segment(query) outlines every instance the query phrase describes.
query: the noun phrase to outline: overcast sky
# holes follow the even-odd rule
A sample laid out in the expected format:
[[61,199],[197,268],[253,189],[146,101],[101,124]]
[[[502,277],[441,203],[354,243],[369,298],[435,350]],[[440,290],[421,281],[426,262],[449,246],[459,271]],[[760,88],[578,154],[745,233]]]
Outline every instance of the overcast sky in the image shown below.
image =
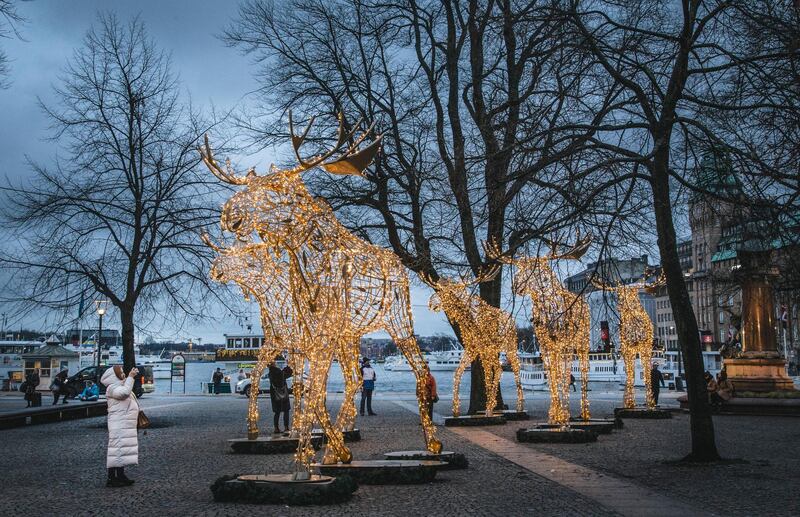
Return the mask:
[[[216,36],[236,15],[238,2],[215,0],[146,0],[109,2],[98,0],[36,0],[18,3],[19,14],[27,20],[19,29],[25,41],[4,40],[0,42],[11,59],[11,88],[0,91],[0,175],[15,183],[23,181],[32,174],[25,156],[45,165],[53,160],[54,143],[45,140],[48,135],[48,122],[38,106],[37,98],[49,103],[52,98],[52,88],[74,49],[81,46],[85,33],[95,21],[98,10],[113,10],[122,21],[139,14],[158,46],[172,53],[174,69],[180,76],[183,87],[191,96],[196,105],[206,108],[214,104],[219,110],[227,110],[239,105],[247,107],[248,93],[256,88],[248,60],[219,41]],[[171,339],[202,338],[204,342],[222,342],[222,334],[242,331],[236,321],[227,321],[221,324],[213,323],[185,329],[164,328],[138,329],[137,341],[152,333],[156,338]],[[427,291],[415,288],[412,292],[416,331],[420,334],[453,333],[444,318],[427,310]],[[51,326],[39,318],[27,321],[10,321],[10,328],[17,329],[22,325],[29,328],[51,330]],[[271,156],[265,154],[246,159],[248,165],[257,163],[261,168],[271,161]],[[116,325],[113,310],[106,324]]]

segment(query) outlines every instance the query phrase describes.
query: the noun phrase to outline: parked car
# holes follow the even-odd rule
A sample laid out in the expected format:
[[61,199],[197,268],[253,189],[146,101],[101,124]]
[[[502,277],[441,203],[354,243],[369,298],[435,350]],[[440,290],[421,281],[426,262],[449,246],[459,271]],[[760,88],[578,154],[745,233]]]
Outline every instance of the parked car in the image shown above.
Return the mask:
[[[237,382],[235,386],[235,393],[244,395],[249,398],[251,391],[251,387],[252,381],[250,376]],[[270,384],[267,370],[262,375],[259,385],[259,394],[269,393],[269,386]]]
[[[77,397],[83,390],[88,380],[95,382],[98,386],[100,394],[104,394],[107,388],[99,380],[108,368],[115,366],[113,365],[101,365],[98,374],[96,366],[87,367],[82,369],[68,378],[66,382],[67,389],[69,390],[68,397],[73,398]],[[153,390],[145,390],[144,386],[152,386],[152,380],[148,383],[147,379],[152,379],[152,371],[152,366],[138,365],[139,375],[135,378],[133,391],[136,396],[140,398],[146,393]]]

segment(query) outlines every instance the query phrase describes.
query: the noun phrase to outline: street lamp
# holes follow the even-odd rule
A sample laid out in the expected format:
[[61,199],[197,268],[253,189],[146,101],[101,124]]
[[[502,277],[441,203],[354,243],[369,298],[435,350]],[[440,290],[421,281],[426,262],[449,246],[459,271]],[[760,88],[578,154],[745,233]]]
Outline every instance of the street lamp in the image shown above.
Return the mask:
[[102,329],[103,317],[107,310],[107,300],[96,300],[95,303],[96,307],[96,311],[99,317],[99,327],[96,342],[97,353],[96,368],[96,380],[99,384],[99,378],[101,355],[101,349]]

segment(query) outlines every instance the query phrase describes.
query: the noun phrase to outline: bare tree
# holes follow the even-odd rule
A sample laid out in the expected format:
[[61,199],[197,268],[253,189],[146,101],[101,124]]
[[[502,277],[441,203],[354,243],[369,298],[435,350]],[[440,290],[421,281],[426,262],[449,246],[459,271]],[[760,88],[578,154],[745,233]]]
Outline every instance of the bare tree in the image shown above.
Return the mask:
[[0,258],[13,277],[4,296],[25,306],[33,304],[49,309],[73,308],[86,296],[98,295],[108,299],[120,312],[124,365],[127,370],[134,365],[134,324],[147,316],[176,314],[175,320],[198,314],[206,297],[208,251],[198,236],[216,218],[215,203],[209,201],[209,186],[198,167],[197,138],[208,129],[197,113],[181,102],[179,85],[168,57],[151,42],[140,19],[121,24],[113,15],[101,16],[65,69],[55,105],[42,107],[52,120],[53,138],[66,155],[51,168],[34,164],[35,177],[30,185],[6,187],[7,203],[4,218],[20,243]]
[[[15,2],[11,0],[0,0],[0,39],[7,38],[15,36],[19,37],[16,26],[24,20],[17,12]],[[0,89],[9,87],[8,78],[10,72],[9,57],[0,47]]]
[[[562,21],[554,17],[549,2],[407,1],[398,2],[297,0],[278,7],[269,1],[253,0],[243,3],[238,20],[224,32],[225,41],[253,57],[263,86],[260,92],[262,112],[241,121],[264,146],[285,138],[282,117],[288,108],[308,116],[340,112],[365,119],[385,135],[383,149],[366,180],[313,178],[313,186],[332,204],[346,224],[369,239],[389,245],[406,266],[433,279],[465,269],[477,277],[490,263],[482,251],[482,241],[513,250],[540,236],[564,229],[574,222],[576,212],[588,214],[601,203],[598,220],[623,210],[606,188],[636,177],[609,175],[604,182],[596,181],[596,171],[609,172],[601,155],[589,156],[598,119],[619,104],[616,87],[599,89],[605,77],[590,78],[582,72],[582,53],[569,50],[563,43]],[[482,368],[479,362],[472,364],[470,414],[485,409]],[[479,285],[480,296],[494,307],[501,304],[502,275]]]
[[[705,385],[698,327],[678,257],[674,209],[680,192],[694,192],[738,204],[742,199],[727,198],[723,192],[709,190],[695,180],[692,173],[705,153],[725,153],[751,193],[765,192],[774,186],[776,178],[784,177],[777,161],[770,162],[768,155],[781,144],[758,148],[758,140],[766,134],[755,126],[745,127],[750,116],[767,116],[783,108],[781,88],[757,92],[750,87],[758,82],[776,87],[774,68],[787,64],[795,50],[774,41],[755,44],[741,32],[743,21],[759,26],[755,12],[774,13],[773,2],[736,2],[712,0],[649,1],[633,2],[571,0],[565,3],[563,12],[574,32],[574,41],[595,59],[593,66],[605,72],[623,91],[622,95],[634,101],[622,110],[614,110],[604,121],[600,145],[626,162],[638,165],[650,190],[659,251],[686,368],[691,419],[692,449],[688,459],[707,462],[719,458]],[[729,123],[734,117],[742,130]]]

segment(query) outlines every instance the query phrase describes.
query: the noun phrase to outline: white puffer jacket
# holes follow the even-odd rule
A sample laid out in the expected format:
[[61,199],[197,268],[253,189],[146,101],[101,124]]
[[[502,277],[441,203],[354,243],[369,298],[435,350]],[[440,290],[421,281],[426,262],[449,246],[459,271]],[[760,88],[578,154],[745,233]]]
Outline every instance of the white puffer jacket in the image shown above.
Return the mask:
[[117,378],[113,368],[108,368],[102,376],[101,381],[107,388],[106,392],[108,408],[108,426],[109,436],[107,456],[107,468],[114,468],[138,464],[138,447],[137,422],[139,409],[138,402],[132,392],[134,379],[128,376],[123,382]]

